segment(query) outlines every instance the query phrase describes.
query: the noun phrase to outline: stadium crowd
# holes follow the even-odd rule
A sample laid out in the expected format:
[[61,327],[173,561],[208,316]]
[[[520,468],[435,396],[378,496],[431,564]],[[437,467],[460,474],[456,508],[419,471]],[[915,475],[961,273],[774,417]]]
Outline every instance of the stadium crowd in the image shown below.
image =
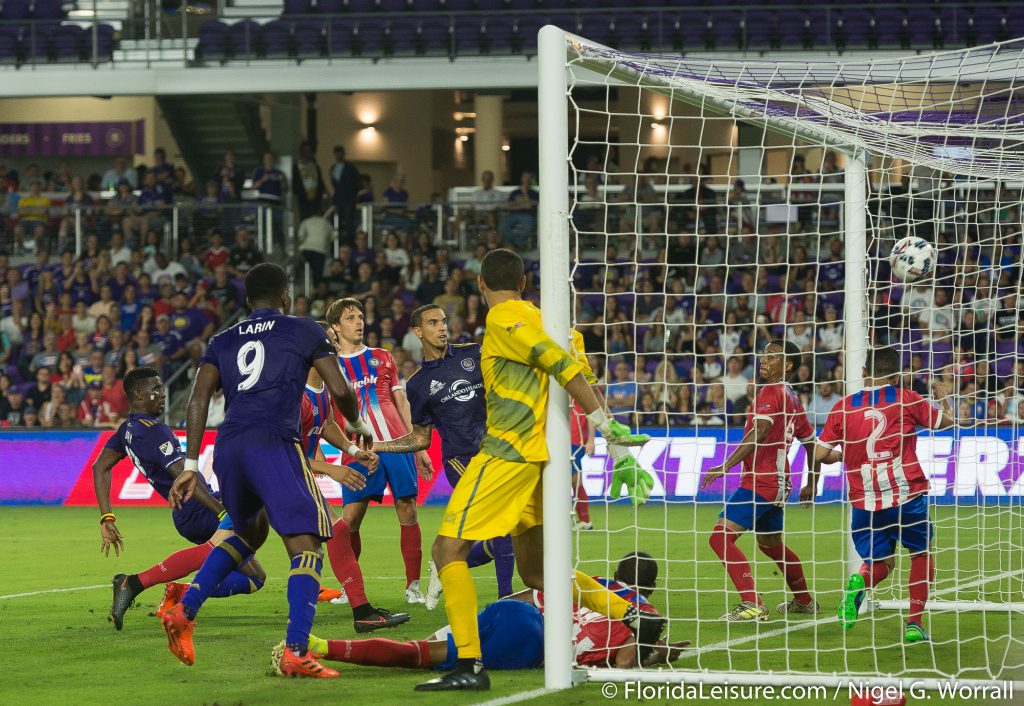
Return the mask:
[[[721,196],[699,173],[685,190],[667,196],[654,190],[655,176],[641,174],[619,191],[601,189],[607,173],[580,171],[580,190],[573,204],[575,319],[613,412],[642,427],[741,426],[752,399],[758,348],[771,338],[791,339],[805,354],[792,382],[815,423],[820,425],[844,388],[844,248],[835,193],[822,192],[809,202],[795,191],[790,200],[798,215],[793,223],[765,223],[759,203],[739,179]],[[263,258],[240,196],[245,176],[230,151],[199,197],[193,183],[157,149],[152,167],[135,170],[119,159],[105,175],[83,178],[62,161],[52,173],[33,165],[20,176],[0,165],[5,191],[0,261],[0,426],[35,427],[116,426],[128,411],[120,379],[136,365],[153,365],[166,377],[200,356],[208,339],[244,307],[241,277]],[[294,314],[320,317],[335,298],[354,295],[366,306],[366,344],[391,349],[404,376],[416,369],[422,348],[408,325],[414,307],[435,302],[448,313],[452,343],[481,340],[486,313],[474,279],[485,252],[507,244],[527,253],[528,297],[537,299],[538,264],[528,251],[535,239],[537,193],[526,173],[511,194],[495,192],[493,175],[450,220],[475,234],[468,252],[454,252],[439,244],[434,207],[412,208],[400,174],[384,190],[374,243],[356,226],[355,207],[373,201],[372,184],[336,149],[334,165],[322,171],[304,145],[289,178],[275,168],[271,154],[249,176],[259,203],[281,205],[290,190],[296,210],[298,262],[310,263],[311,289],[295,298]],[[942,376],[958,393],[960,425],[1024,420],[1023,320],[1021,316],[1021,218],[1019,204],[1000,209],[995,225],[966,227],[959,247],[950,229],[933,227],[901,205],[906,183],[880,198],[872,223],[877,237],[872,239],[871,335],[876,342],[896,344],[903,351],[908,385],[926,394],[933,378]],[[916,286],[891,286],[886,257],[892,242],[907,233],[919,234],[937,245],[936,275]],[[798,154],[791,168],[795,183],[835,183],[843,177],[828,157],[819,173],[808,173]],[[169,207],[192,198],[191,216],[177,240],[164,237]],[[81,209],[87,232],[78,255],[74,254],[74,210]],[[92,188],[109,186],[116,192],[105,204],[91,199]],[[41,194],[68,194],[60,205]]]

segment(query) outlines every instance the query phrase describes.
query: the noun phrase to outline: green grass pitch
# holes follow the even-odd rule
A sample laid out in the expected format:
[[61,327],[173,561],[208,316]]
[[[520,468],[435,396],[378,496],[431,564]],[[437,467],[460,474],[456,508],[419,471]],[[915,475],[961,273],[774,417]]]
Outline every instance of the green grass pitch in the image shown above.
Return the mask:
[[[166,510],[120,509],[118,525],[126,537],[126,552],[118,559],[100,557],[96,510],[83,508],[5,507],[0,510],[6,545],[0,565],[0,631],[7,656],[0,677],[0,704],[284,704],[335,703],[469,704],[542,688],[542,670],[492,673],[492,692],[472,695],[424,695],[411,690],[427,676],[424,672],[340,666],[341,679],[327,683],[267,677],[270,647],[282,638],[287,615],[285,596],[286,556],[273,534],[259,555],[271,578],[257,595],[212,600],[205,605],[196,629],[197,665],[187,669],[170,656],[157,620],[146,615],[162,596],[161,586],[144,593],[119,633],[105,620],[110,601],[109,578],[116,572],[138,572],[182,546]],[[846,536],[840,508],[820,505],[813,513],[794,508],[787,511],[787,541],[809,565],[808,580],[824,610],[819,619],[778,617],[759,625],[729,625],[716,620],[736,599],[705,540],[718,508],[653,505],[639,509],[593,505],[594,526],[612,530],[582,533],[576,537],[584,571],[607,574],[606,556],[615,559],[637,546],[664,560],[654,603],[671,615],[671,638],[694,640],[700,650],[678,663],[684,668],[766,672],[778,669],[831,674],[848,669],[869,674],[903,669],[932,677],[935,665],[966,678],[1024,679],[1019,668],[988,674],[984,669],[1024,663],[1021,647],[1024,624],[1022,615],[936,612],[926,618],[935,643],[903,648],[899,615],[877,614],[846,634],[831,619],[846,574],[841,559]],[[371,601],[393,610],[405,610],[397,523],[390,508],[372,508],[363,526],[363,568]],[[952,534],[949,514],[937,507],[939,591],[956,570],[969,575],[982,556],[989,576],[1015,560],[1006,552],[959,552],[941,543]],[[977,546],[1005,536],[1006,528],[1022,526],[1019,518],[1002,518],[1006,510],[982,510],[958,530],[959,546]],[[375,636],[420,640],[447,622],[444,612],[411,606],[411,622]],[[355,638],[348,607],[321,604],[313,631],[322,637]],[[770,607],[786,598],[783,581],[765,557],[755,557],[757,585]],[[576,704],[627,701],[602,698],[600,684],[587,684],[573,690],[539,697],[535,703]],[[474,570],[482,605],[495,597],[495,583],[490,566]],[[440,518],[441,508],[421,508],[425,555]],[[969,595],[997,599],[1006,582],[974,588]],[[838,697],[769,703],[848,704],[845,690]],[[740,544],[751,559],[757,554],[748,536]],[[937,699],[935,703],[997,703]],[[325,585],[334,581],[325,568]],[[1011,703],[1024,703],[1019,693]]]

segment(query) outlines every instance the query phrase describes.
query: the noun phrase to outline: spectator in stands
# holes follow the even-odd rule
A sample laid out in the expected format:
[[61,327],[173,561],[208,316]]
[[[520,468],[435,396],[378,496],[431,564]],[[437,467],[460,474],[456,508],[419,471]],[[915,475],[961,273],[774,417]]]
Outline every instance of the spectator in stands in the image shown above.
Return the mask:
[[42,193],[43,184],[42,180],[33,180],[29,186],[29,193],[19,199],[17,206],[17,223],[14,229],[14,242],[16,254],[33,254],[37,249],[45,249],[46,228],[49,217],[50,199]]
[[243,227],[238,229],[235,238],[235,245],[231,248],[228,267],[230,274],[235,277],[243,277],[254,266],[264,261],[263,256],[251,241],[248,229]]
[[[172,300],[173,310],[169,316],[170,331],[179,335],[187,352],[194,360],[198,360],[205,348],[205,342],[212,336],[215,327],[213,323],[205,313],[198,309],[190,307],[187,295],[180,291],[174,294]],[[158,332],[160,330],[158,317]]]
[[298,247],[305,262],[309,265],[313,287],[317,286],[324,275],[324,269],[327,258],[332,249],[335,235],[333,228],[329,221],[324,218],[320,209],[316,208],[303,219],[298,228]]
[[494,173],[486,169],[481,175],[481,187],[473,192],[470,196],[470,200],[473,210],[473,221],[479,224],[485,224],[492,228],[496,226],[495,211],[506,201],[506,197],[494,187]]
[[275,242],[284,244],[283,221],[281,206],[288,186],[286,174],[276,167],[276,156],[271,152],[266,152],[263,156],[261,165],[255,169],[251,176],[252,186],[258,193],[258,199],[264,206],[270,206],[271,224]]
[[948,294],[944,288],[936,288],[934,294],[934,301],[933,305],[922,310],[917,317],[926,330],[926,335],[933,340],[948,339],[955,326],[955,319],[953,309],[948,302]]
[[393,175],[390,184],[382,193],[382,197],[390,206],[384,210],[381,222],[382,228],[410,232],[413,224],[408,216],[409,194],[405,187],[405,174],[397,173]]
[[227,264],[229,260],[230,254],[229,250],[223,245],[223,238],[219,230],[213,230],[210,234],[210,246],[202,253],[202,261],[204,269],[208,273],[213,273],[220,267]]
[[128,180],[122,179],[117,183],[116,194],[107,202],[106,211],[106,217],[111,226],[115,227],[119,226],[121,231],[128,239],[140,234],[145,222],[137,214],[138,200],[132,192],[133,188]]
[[435,262],[430,262],[427,266],[426,271],[426,275],[422,282],[415,290],[415,298],[419,305],[423,305],[432,302],[445,291],[444,284],[441,279],[439,265]]
[[627,363],[620,361],[614,365],[614,379],[608,383],[606,396],[608,401],[609,410],[616,415],[633,412],[637,398],[637,384],[631,377],[631,372]]
[[173,165],[167,161],[166,150],[160,146],[154,149],[154,165],[149,169],[149,173],[153,173],[157,179],[165,179],[173,183],[176,178],[176,171]]
[[235,202],[240,201],[244,177],[236,163],[236,156],[233,150],[228,150],[224,153],[223,162],[211,178],[217,183],[221,202]]
[[50,388],[50,398],[39,407],[39,419],[41,426],[49,428],[56,426],[58,419],[58,410],[61,404],[66,403],[66,399],[63,385],[59,384],[53,384]]
[[[333,207],[338,219],[339,238],[342,243],[351,243],[357,226],[356,211],[357,198],[361,195],[370,197],[365,202],[373,202],[372,191],[369,187],[369,176],[360,177],[359,171],[355,165],[346,161],[346,152],[344,146],[337,144],[334,148],[335,162],[332,166],[330,171]],[[366,186],[366,193],[362,195],[361,186]]]
[[511,246],[521,249],[526,249],[530,243],[536,229],[536,211],[539,200],[538,192],[532,188],[532,173],[524,171],[521,176],[519,186],[508,196],[508,210],[501,222],[501,237]]
[[829,413],[837,402],[842,398],[837,394],[831,381],[826,380],[819,383],[816,388],[813,396],[810,408],[807,410],[811,419],[811,423],[816,426],[823,426]]
[[50,401],[52,387],[51,382],[51,370],[47,367],[40,367],[35,374],[35,384],[29,389],[25,395],[27,403],[38,410],[41,409],[44,403]]
[[56,346],[57,338],[57,334],[51,330],[47,330],[43,336],[43,342],[42,349],[33,355],[29,363],[29,370],[33,375],[41,368],[48,368],[55,371],[60,354]]
[[180,332],[172,329],[169,315],[162,314],[156,317],[156,330],[152,335],[152,340],[159,348],[160,358],[165,368],[164,372],[165,376],[171,373],[178,365],[186,360],[189,354],[185,341]]
[[5,398],[0,398],[0,426],[14,427],[20,426],[25,410],[28,406],[24,398],[22,391],[16,387],[11,386]]
[[321,170],[316,160],[312,145],[308,142],[302,142],[299,147],[299,154],[293,165],[292,172],[292,188],[301,221],[314,215],[322,215],[323,204],[326,193],[326,189]]
[[726,372],[722,379],[722,383],[724,387],[724,394],[726,399],[734,404],[746,395],[747,387],[750,381],[743,373],[743,363],[740,357],[735,355],[728,358],[726,366]]
[[465,297],[458,293],[458,281],[452,278],[449,278],[443,282],[444,293],[437,296],[432,300],[432,303],[442,308],[449,320],[462,315],[465,311]]
[[135,169],[129,167],[126,157],[117,157],[114,162],[114,166],[103,174],[101,181],[103,190],[116,191],[120,182],[123,180],[127,182],[133,191],[137,186],[137,174]]

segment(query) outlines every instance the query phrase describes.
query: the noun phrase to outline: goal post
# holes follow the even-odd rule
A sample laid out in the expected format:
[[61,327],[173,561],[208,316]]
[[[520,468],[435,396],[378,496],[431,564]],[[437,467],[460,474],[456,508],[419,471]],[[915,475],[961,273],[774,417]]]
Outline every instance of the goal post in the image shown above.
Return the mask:
[[[571,326],[586,328],[600,347],[598,376],[633,392],[632,406],[612,411],[655,437],[639,456],[658,476],[650,502],[636,513],[620,512],[609,496],[610,463],[602,441],[580,471],[595,512],[595,531],[573,538],[570,517],[568,398],[552,384],[548,412],[549,463],[544,474],[545,687],[562,689],[582,680],[824,685],[911,684],[937,689],[950,680],[981,686],[1007,681],[1024,690],[1024,312],[1022,287],[1024,155],[1024,40],[931,55],[864,61],[736,61],[647,55],[618,51],[547,25],[539,32],[539,237],[541,306],[546,331],[556,341],[567,342]],[[870,346],[891,345],[901,353],[906,381],[928,397],[933,381],[953,380],[958,427],[949,434],[922,432],[918,455],[933,485],[930,496],[937,568],[924,620],[935,623],[933,649],[911,650],[892,636],[908,606],[906,554],[900,549],[891,577],[869,595],[855,631],[840,631],[834,611],[845,578],[862,564],[852,543],[845,483],[840,466],[825,468],[816,504],[801,515],[792,494],[786,509],[785,541],[802,556],[809,589],[823,603],[821,615],[740,626],[720,622],[722,608],[737,595],[724,569],[706,545],[712,521],[738,481],[738,468],[707,489],[699,488],[703,471],[722,461],[740,437],[749,390],[725,400],[743,376],[756,379],[753,346],[769,337],[796,341],[803,353],[795,384],[807,408],[830,385],[844,396],[863,389],[862,369]],[[695,642],[674,668],[622,670],[580,665],[573,641],[571,568],[594,573],[610,571],[623,549],[658,549],[658,592],[671,639]],[[922,237],[936,249],[936,273],[911,286],[891,277],[887,254],[905,234]],[[759,591],[790,597],[774,563],[743,538]],[[796,443],[788,456],[796,489],[807,476],[805,454]]]

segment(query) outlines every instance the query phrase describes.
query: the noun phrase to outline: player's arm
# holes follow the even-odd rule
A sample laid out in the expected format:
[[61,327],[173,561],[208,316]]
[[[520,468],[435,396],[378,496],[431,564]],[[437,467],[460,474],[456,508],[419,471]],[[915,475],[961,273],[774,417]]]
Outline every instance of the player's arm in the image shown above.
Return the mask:
[[314,358],[313,365],[330,392],[339,410],[346,419],[348,431],[362,438],[365,444],[372,444],[372,432],[359,416],[358,398],[352,388],[343,377],[337,357],[333,355],[327,355]]
[[[348,438],[338,425],[333,414],[329,414],[327,423],[320,436],[330,444],[341,450],[345,450],[348,454],[367,467],[368,473],[372,474],[378,466],[379,458],[376,452],[361,449]],[[317,460],[323,459],[322,449],[317,445]]]
[[[392,389],[393,399],[400,416],[407,429],[413,429],[411,406],[406,392],[403,387],[397,386]],[[415,461],[417,468],[424,479],[428,481],[432,480],[433,476],[433,465],[424,447],[415,451]]]
[[220,387],[220,377],[218,367],[209,363],[204,363],[199,366],[187,405],[186,420],[187,453],[182,470],[175,480],[169,492],[168,499],[172,507],[177,509],[190,499],[198,486],[198,460],[202,439],[206,429],[209,405],[214,394]]
[[936,380],[932,385],[932,391],[935,398],[939,403],[941,410],[941,418],[938,423],[934,428],[937,430],[942,430],[954,427],[956,423],[954,412],[950,398],[950,389],[948,385],[942,381]]
[[806,482],[799,495],[799,501],[803,507],[807,507],[816,499],[822,462],[817,457],[817,452],[820,447],[813,436],[810,439],[800,441],[801,445],[804,449],[808,475]]
[[116,525],[109,498],[111,483],[112,469],[120,460],[124,458],[125,454],[110,448],[104,448],[100,455],[92,465],[95,495],[101,515],[100,527],[101,531],[101,553],[105,556],[109,556],[110,547],[114,548],[115,556],[119,557],[121,551],[124,547],[123,538]]
[[[226,510],[221,502],[211,495],[204,483],[197,483],[192,497],[201,505],[215,514],[221,519],[226,515]],[[169,466],[166,470],[173,478],[177,479],[184,471],[185,462],[179,460]],[[197,478],[199,474],[195,474]]]
[[730,469],[739,464],[752,454],[758,445],[764,441],[771,429],[773,422],[771,418],[763,417],[756,417],[752,428],[744,436],[740,443],[726,459],[723,464],[710,468],[702,480],[700,488],[705,488],[722,476]]
[[326,475],[346,487],[354,491],[362,490],[365,486],[365,477],[356,470],[348,466],[331,464],[324,460],[314,459],[309,461],[310,468],[314,473]]
[[432,437],[433,425],[424,425],[412,424],[412,432],[393,440],[375,443],[374,448],[377,453],[401,453],[418,452],[428,449],[431,443]]

